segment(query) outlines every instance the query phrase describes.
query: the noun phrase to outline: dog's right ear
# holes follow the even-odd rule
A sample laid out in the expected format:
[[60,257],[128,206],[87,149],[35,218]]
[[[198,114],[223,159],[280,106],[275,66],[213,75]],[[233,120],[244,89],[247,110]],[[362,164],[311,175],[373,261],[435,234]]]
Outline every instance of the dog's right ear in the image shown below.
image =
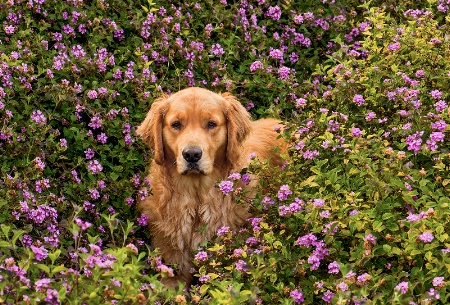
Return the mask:
[[157,164],[161,165],[164,161],[164,154],[162,134],[163,120],[164,116],[167,111],[168,107],[168,95],[164,94],[163,96],[154,101],[146,117],[142,123],[137,128],[136,132],[143,140],[145,144],[154,150],[154,159]]

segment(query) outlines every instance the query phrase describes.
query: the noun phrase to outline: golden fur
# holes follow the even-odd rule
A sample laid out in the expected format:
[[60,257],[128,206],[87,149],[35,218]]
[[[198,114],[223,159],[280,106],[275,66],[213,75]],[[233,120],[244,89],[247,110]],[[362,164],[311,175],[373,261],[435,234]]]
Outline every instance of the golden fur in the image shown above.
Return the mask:
[[179,270],[179,280],[189,283],[193,279],[190,270],[193,266],[192,253],[201,243],[212,238],[220,227],[227,226],[236,231],[250,215],[246,206],[234,204],[232,196],[226,196],[215,186],[217,182],[228,177],[230,173],[238,172],[249,164],[249,154],[255,153],[260,160],[269,159],[271,164],[281,166],[283,160],[272,149],[278,146],[283,153],[287,143],[277,138],[278,134],[274,130],[274,126],[279,125],[279,121],[272,119],[263,119],[256,121],[251,121],[249,113],[231,94],[217,94],[202,88],[189,88],[168,96],[164,96],[155,101],[142,124],[138,127],[137,132],[154,152],[154,158],[150,167],[149,178],[153,194],[140,202],[138,208],[149,217],[149,227],[151,231],[153,247],[159,248],[166,263],[178,264]]

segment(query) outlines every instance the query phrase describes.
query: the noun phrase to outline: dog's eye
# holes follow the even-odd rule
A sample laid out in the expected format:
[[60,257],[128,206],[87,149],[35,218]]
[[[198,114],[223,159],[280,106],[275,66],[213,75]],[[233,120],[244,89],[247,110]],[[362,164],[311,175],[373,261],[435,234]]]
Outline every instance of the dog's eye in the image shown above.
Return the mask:
[[213,128],[217,127],[217,123],[216,123],[213,121],[209,121],[207,124],[207,129],[215,129]]
[[172,128],[175,129],[180,130],[182,125],[181,126],[181,122],[179,121],[174,121],[171,125]]

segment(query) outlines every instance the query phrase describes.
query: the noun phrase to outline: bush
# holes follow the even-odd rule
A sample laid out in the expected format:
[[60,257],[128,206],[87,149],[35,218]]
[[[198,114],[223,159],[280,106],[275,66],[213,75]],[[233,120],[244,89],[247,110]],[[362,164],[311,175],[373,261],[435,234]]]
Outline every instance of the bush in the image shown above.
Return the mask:
[[[449,270],[448,209],[449,178],[448,124],[450,112],[447,103],[449,55],[447,4],[441,1],[428,4],[404,2],[400,8],[381,1],[360,5],[360,1],[284,1],[280,3],[266,1],[161,3],[133,1],[9,1],[0,5],[0,113],[3,123],[0,128],[1,175],[0,180],[0,301],[11,304],[62,303],[195,303],[228,304],[257,303],[280,304],[355,303],[447,303]],[[172,267],[164,265],[155,249],[149,248],[146,219],[135,210],[136,199],[148,195],[140,189],[149,184],[144,177],[151,157],[133,130],[142,121],[154,97],[194,85],[218,91],[232,91],[256,118],[269,115],[284,118],[288,127],[285,136],[294,140],[291,155],[282,173],[276,176],[266,164],[253,163],[248,170],[262,176],[262,185],[254,202],[255,216],[238,235],[222,227],[216,243],[202,245],[202,259],[197,259],[199,284],[187,292],[166,289],[157,279],[174,274]]]

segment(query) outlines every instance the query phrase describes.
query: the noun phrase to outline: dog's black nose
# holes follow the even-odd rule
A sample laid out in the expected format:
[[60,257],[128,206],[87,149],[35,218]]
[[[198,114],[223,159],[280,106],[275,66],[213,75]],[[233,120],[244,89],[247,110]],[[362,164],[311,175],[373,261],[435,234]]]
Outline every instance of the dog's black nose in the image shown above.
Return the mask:
[[188,162],[193,163],[191,162],[196,162],[200,160],[202,156],[202,152],[201,148],[197,147],[191,147],[184,149],[182,152],[183,158]]

